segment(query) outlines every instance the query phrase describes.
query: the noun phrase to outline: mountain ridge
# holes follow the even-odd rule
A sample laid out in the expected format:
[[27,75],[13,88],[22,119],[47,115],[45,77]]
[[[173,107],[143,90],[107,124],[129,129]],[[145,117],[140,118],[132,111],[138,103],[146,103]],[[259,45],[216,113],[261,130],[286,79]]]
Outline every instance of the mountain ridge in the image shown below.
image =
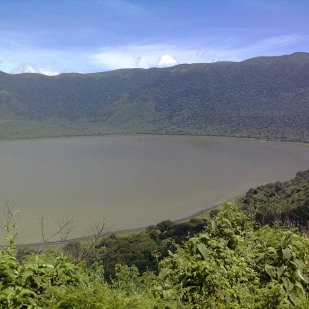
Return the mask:
[[64,122],[70,126],[83,127],[84,131],[93,134],[103,134],[111,132],[126,133],[217,135],[244,137],[253,137],[268,140],[275,140],[309,142],[309,114],[308,110],[309,100],[309,53],[300,52],[289,55],[270,57],[258,57],[238,62],[222,62],[195,64],[182,64],[167,68],[131,69],[122,69],[111,71],[85,74],[77,73],[65,73],[55,76],[47,76],[35,73],[11,74],[0,72],[0,120],[21,120],[25,122]]

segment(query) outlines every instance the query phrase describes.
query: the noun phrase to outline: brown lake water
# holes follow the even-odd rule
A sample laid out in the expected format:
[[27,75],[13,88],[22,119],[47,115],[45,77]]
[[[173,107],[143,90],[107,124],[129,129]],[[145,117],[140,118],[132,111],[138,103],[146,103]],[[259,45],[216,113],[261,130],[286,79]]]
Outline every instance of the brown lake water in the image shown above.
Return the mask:
[[74,216],[74,228],[70,237],[84,236],[91,225],[98,219],[106,219],[113,230],[119,230],[145,226],[168,219],[175,220],[188,216],[243,193],[252,187],[280,180],[287,180],[294,177],[297,171],[309,168],[309,147],[305,145],[286,143],[262,142],[254,140],[215,137],[161,136],[104,136],[100,137],[70,138],[0,142],[0,201],[3,206],[7,200],[15,204],[15,209],[19,211],[20,222],[18,243],[38,242],[42,241],[40,221],[43,216],[47,222],[46,234],[50,234],[57,229],[57,222],[67,216]]

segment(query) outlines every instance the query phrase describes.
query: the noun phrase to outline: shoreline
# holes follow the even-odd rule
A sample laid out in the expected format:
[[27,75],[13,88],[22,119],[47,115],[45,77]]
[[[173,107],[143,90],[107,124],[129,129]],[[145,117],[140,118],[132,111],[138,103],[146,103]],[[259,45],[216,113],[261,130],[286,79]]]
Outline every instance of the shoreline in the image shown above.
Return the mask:
[[276,143],[293,144],[297,144],[307,146],[309,146],[309,142],[293,141],[285,141],[277,139],[273,139],[267,140],[255,137],[229,135],[213,134],[215,135],[193,134],[176,134],[178,133],[173,134],[161,133],[163,134],[157,133],[107,133],[103,134],[92,134],[66,135],[56,136],[58,135],[52,136],[33,137],[15,138],[17,139],[11,138],[0,138],[0,142],[20,142],[27,141],[48,140],[52,140],[76,138],[90,138],[101,137],[132,136],[151,136],[184,137],[194,137],[225,138],[236,139],[249,140],[254,140],[263,143]]
[[[234,140],[238,139],[264,143],[285,144],[297,144],[305,147],[309,147],[309,144],[290,142],[268,141],[259,140],[252,138],[242,138],[230,136],[213,136],[191,135],[172,135],[160,134],[162,135],[146,134],[110,134],[106,135],[74,136],[65,137],[43,138],[38,138],[43,140],[64,139],[71,139],[72,137],[79,138],[83,139],[89,137],[97,138],[112,137],[127,137],[144,138],[159,137],[179,138],[179,139],[188,137],[191,138],[211,138],[215,139],[220,138]],[[199,211],[181,218],[175,219],[170,221],[177,223],[201,216],[201,215],[218,207],[225,202],[221,202],[209,207],[203,208]],[[109,233],[121,234],[144,230],[147,226],[139,226],[131,228],[118,230],[109,232]],[[36,247],[44,245],[39,239],[39,242],[29,243],[21,243],[16,246],[20,247]],[[73,237],[65,241],[63,244],[76,241],[85,241],[92,236],[82,236],[80,237]],[[59,241],[53,241],[44,244],[47,245],[51,245],[59,243]],[[230,198],[226,199],[226,201],[230,201],[244,194],[245,192],[240,195]],[[23,139],[21,140],[10,140],[13,141],[30,141]],[[35,141],[39,139],[36,138],[34,139],[30,139]],[[169,219],[164,219],[161,221],[168,220]]]
[[[77,237],[68,239],[64,241],[53,241],[45,243],[45,244],[40,242],[36,243],[17,244],[16,247],[19,248],[25,248],[34,247],[54,245],[61,244],[67,244],[71,242],[82,242],[86,241],[93,236],[83,236],[81,237]],[[221,206],[222,205],[227,202],[232,201],[242,196],[243,195],[239,195],[235,197],[234,197],[223,202],[220,202],[207,208],[205,208],[188,216],[174,220],[169,220],[175,223],[179,223],[187,221],[194,218],[197,218],[202,215]],[[127,233],[133,233],[144,230],[148,227],[146,226],[142,226],[144,227],[138,227],[126,229],[115,231],[107,232],[107,234],[114,234],[119,235]],[[1,247],[7,247],[5,246],[0,246]]]

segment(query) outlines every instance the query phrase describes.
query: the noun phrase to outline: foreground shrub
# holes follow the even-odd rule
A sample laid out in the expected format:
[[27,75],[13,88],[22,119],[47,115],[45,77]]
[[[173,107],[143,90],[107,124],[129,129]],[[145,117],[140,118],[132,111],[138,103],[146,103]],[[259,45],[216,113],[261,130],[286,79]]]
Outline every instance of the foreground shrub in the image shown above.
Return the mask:
[[33,254],[21,263],[15,257],[15,247],[13,239],[9,237],[9,247],[0,250],[0,308],[64,308],[68,309],[91,308],[141,308],[145,309],[174,308],[237,308],[250,309],[259,308],[277,309],[297,308],[302,309],[309,308],[309,241],[307,236],[301,236],[289,229],[265,227],[257,230],[245,214],[232,204],[226,204],[205,228],[204,232],[187,240],[183,245],[177,245],[176,250],[161,261],[158,276],[151,272],[139,273],[137,266],[116,264],[114,277],[109,284],[104,281],[103,269],[95,263],[90,269],[83,261],[72,263],[63,255],[53,251],[48,251],[41,255]]
[[[163,301],[156,300],[148,290],[141,290],[137,284],[131,278],[130,285],[126,286],[122,284],[112,287],[103,281],[103,271],[98,267],[94,269],[90,270],[86,268],[85,264],[81,262],[77,264],[70,263],[67,258],[62,255],[58,255],[52,252],[48,252],[43,255],[32,255],[22,266],[15,256],[15,248],[12,242],[8,248],[0,250],[0,308],[70,308],[74,309],[83,308],[124,308],[163,308]],[[123,270],[119,272],[126,273]],[[135,291],[132,290],[135,285]]]
[[189,239],[182,247],[178,247],[176,253],[172,254],[161,263],[161,270],[159,274],[160,283],[155,290],[158,296],[169,301],[174,300],[187,307],[198,308],[309,308],[308,272],[309,266],[309,247],[308,238],[299,236],[290,231],[279,229],[275,230],[267,227],[255,231],[250,221],[234,204],[226,204],[201,235]]

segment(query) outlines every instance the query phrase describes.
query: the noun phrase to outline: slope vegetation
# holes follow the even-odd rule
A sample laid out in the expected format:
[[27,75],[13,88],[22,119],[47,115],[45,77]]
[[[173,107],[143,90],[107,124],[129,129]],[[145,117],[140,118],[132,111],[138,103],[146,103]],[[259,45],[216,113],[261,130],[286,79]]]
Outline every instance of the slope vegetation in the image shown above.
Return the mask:
[[258,223],[263,224],[272,224],[275,222],[279,222],[283,224],[293,224],[301,228],[309,228],[309,170],[298,172],[295,178],[289,181],[272,183],[251,189],[246,193],[245,197],[240,200],[240,206],[249,214],[253,216]]
[[148,271],[140,274],[135,266],[116,264],[115,269],[115,276],[109,283],[104,281],[102,268],[99,263],[95,262],[87,267],[83,261],[73,261],[54,251],[33,255],[21,263],[16,259],[13,237],[8,237],[9,247],[0,250],[0,308],[154,308],[247,308],[258,309],[262,308],[277,309],[293,308],[306,309],[309,304],[309,279],[308,256],[309,244],[307,235],[301,236],[288,230],[266,226],[259,229],[254,228],[247,216],[232,204],[226,204],[205,228],[203,232],[186,240],[183,245],[176,246],[175,251],[161,261],[158,273]]
[[37,136],[38,128],[42,136],[79,135],[89,135],[113,133],[187,134],[208,135],[222,135],[244,137],[251,137],[274,140],[309,142],[309,53],[296,53],[288,56],[256,58],[237,63],[233,62],[223,62],[208,64],[184,64],[169,68],[133,69],[125,69],[108,72],[91,74],[62,74],[58,76],[49,77],[38,74],[28,74],[12,75],[0,72],[0,125],[1,131],[0,138],[25,137]]

